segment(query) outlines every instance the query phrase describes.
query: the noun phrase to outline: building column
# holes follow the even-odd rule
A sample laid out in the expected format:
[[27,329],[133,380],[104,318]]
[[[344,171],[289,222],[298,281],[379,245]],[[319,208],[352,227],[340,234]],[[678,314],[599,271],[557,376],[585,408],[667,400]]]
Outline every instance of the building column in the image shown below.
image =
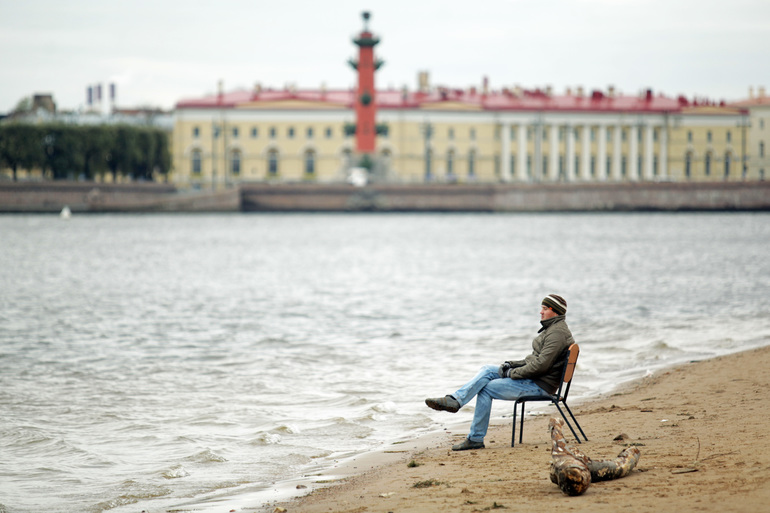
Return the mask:
[[648,124],[645,126],[644,137],[643,177],[645,181],[649,181],[653,180],[653,155],[654,151],[653,144],[653,129],[652,125]]
[[613,138],[613,144],[612,165],[611,176],[614,181],[621,181],[621,165],[622,143],[621,135],[622,131],[622,126],[618,124],[614,127]]
[[639,181],[641,171],[638,167],[638,149],[639,127],[635,125],[629,126],[629,144],[628,167],[628,176],[631,181]]
[[510,149],[511,129],[510,123],[503,122],[501,126],[500,134],[501,140],[501,181],[506,183],[511,181],[510,157],[511,153]]
[[532,126],[534,137],[534,150],[532,170],[532,174],[534,181],[539,182],[543,180],[544,171],[542,164],[542,157],[543,133],[544,127],[541,121],[539,120]]
[[528,152],[526,136],[527,127],[523,124],[519,124],[517,128],[517,165],[516,176],[521,181],[527,181],[532,179],[527,176],[527,150]]
[[582,129],[582,136],[581,143],[582,147],[581,152],[581,167],[580,174],[582,179],[587,181],[591,179],[590,172],[590,139],[592,127],[584,125]]
[[668,153],[667,149],[668,143],[668,125],[664,124],[661,128],[659,140],[659,172],[660,178],[665,179],[668,177]]
[[549,145],[548,180],[554,182],[558,180],[559,174],[558,164],[559,148],[558,133],[559,129],[559,125],[550,125],[549,130]]
[[571,182],[575,181],[575,141],[574,132],[575,128],[569,125],[565,127],[566,133],[566,181]]
[[607,168],[606,164],[607,160],[607,147],[606,143],[607,137],[607,130],[605,125],[600,125],[597,130],[597,167],[596,172],[598,181],[604,181],[608,178],[607,173]]

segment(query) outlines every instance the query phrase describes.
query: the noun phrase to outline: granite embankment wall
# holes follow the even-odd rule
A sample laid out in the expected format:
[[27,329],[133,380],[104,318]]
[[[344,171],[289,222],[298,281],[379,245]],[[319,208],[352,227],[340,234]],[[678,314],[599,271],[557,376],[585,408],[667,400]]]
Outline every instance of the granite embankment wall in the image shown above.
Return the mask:
[[710,211],[733,210],[770,210],[770,182],[727,182],[719,183],[526,184],[462,185],[372,185],[361,188],[343,185],[281,185],[251,184],[242,186],[242,207],[244,211],[446,211],[491,212],[586,211]]
[[342,184],[245,184],[220,191],[179,191],[172,185],[147,183],[131,184],[104,184],[89,182],[0,182],[0,212],[60,212],[65,205],[73,212],[231,212],[300,211],[339,212],[354,211],[405,212],[495,212],[586,211],[715,211],[736,210],[751,211],[770,210],[770,182],[547,184],[431,185],[373,185],[358,187]]
[[180,192],[172,185],[149,183],[123,184],[106,184],[90,182],[18,182],[16,183],[0,183],[0,212],[12,213],[31,212],[60,212],[66,205],[73,212],[232,212],[240,210],[240,190],[233,188],[216,192]]

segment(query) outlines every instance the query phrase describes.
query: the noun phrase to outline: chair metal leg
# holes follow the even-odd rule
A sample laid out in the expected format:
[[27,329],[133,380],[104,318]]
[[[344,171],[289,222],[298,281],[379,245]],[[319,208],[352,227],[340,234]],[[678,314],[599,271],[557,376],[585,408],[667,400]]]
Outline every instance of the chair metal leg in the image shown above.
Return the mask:
[[553,403],[557,408],[557,409],[561,415],[567,425],[578,443],[582,443],[580,439],[572,425],[569,421],[569,420],[565,415],[563,411],[557,402],[557,403]]
[[573,413],[569,407],[566,403],[567,402],[563,402],[564,407],[565,407],[575,424],[579,430],[583,437],[587,443],[588,439],[579,423],[576,419]]
[[512,438],[511,447],[515,446],[516,427],[517,415],[517,409],[518,403],[514,403],[513,412],[512,433]]

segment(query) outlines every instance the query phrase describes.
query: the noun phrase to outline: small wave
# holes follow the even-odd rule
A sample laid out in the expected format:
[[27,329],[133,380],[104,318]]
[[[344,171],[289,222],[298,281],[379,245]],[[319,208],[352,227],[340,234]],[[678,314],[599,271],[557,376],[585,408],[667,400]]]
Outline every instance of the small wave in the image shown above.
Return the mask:
[[188,460],[197,462],[202,463],[207,463],[216,462],[216,463],[229,461],[225,458],[217,454],[212,450],[207,448],[205,450],[195,454],[188,458]]
[[301,431],[296,425],[292,424],[286,424],[288,425],[284,425],[277,427],[276,431],[289,434],[297,434],[301,432]]
[[392,413],[397,411],[397,408],[394,402],[387,402],[385,403],[379,403],[372,406],[372,410],[379,413]]
[[253,440],[251,442],[252,445],[272,445],[279,444],[282,440],[281,434],[273,433],[262,433]]
[[154,499],[171,494],[172,490],[166,487],[153,485],[145,483],[139,483],[130,479],[121,484],[122,492],[116,497],[98,504],[94,507],[98,511],[102,511],[137,503],[142,500]]
[[175,479],[190,476],[189,472],[181,465],[177,465],[167,470],[162,473],[162,476],[167,479]]

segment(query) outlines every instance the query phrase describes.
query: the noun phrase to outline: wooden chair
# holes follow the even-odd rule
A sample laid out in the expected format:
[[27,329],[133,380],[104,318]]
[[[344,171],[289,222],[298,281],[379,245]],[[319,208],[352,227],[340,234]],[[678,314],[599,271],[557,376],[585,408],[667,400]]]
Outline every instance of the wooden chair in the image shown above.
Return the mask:
[[575,368],[579,353],[579,348],[578,344],[574,343],[567,348],[562,374],[561,382],[556,393],[552,395],[526,396],[522,396],[515,401],[513,409],[512,448],[515,444],[516,427],[517,417],[517,407],[521,404],[521,417],[520,424],[519,443],[522,443],[523,436],[524,416],[524,408],[526,402],[537,401],[549,401],[554,404],[570,429],[578,443],[582,443],[575,430],[559,404],[560,402],[567,411],[572,420],[579,430],[585,441],[588,441],[587,437],[566,402],[569,392]]

